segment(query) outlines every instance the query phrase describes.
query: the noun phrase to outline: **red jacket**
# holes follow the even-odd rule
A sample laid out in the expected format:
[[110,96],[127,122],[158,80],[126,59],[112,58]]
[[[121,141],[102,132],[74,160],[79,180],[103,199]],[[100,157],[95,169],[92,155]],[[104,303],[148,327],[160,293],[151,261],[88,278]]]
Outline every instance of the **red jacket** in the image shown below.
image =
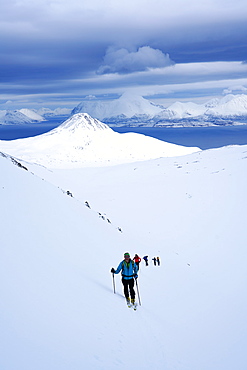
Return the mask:
[[141,262],[141,258],[138,256],[137,256],[133,258],[134,262],[136,263],[140,263]]

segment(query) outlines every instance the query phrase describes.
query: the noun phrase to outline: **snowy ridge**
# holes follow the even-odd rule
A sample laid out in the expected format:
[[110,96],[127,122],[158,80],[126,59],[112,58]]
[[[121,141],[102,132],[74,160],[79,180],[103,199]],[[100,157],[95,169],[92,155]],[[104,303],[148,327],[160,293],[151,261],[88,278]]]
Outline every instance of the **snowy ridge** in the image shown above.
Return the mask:
[[16,140],[9,142],[0,141],[0,149],[23,160],[37,163],[51,168],[60,167],[102,166],[146,160],[162,157],[178,156],[187,154],[201,150],[198,148],[189,148],[167,143],[153,138],[138,134],[132,133],[120,134],[115,132],[103,123],[85,113],[78,113],[70,118],[57,128],[45,134],[39,136],[23,139]]

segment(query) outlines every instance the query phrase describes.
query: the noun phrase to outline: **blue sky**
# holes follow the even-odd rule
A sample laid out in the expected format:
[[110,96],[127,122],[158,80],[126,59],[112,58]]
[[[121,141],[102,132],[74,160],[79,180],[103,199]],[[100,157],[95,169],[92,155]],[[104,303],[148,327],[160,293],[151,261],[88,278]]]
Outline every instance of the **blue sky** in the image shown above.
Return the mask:
[[131,91],[163,103],[168,104],[176,100],[185,100],[204,101],[214,96],[219,96],[226,93],[245,93],[247,86],[247,13],[246,0],[196,0],[155,0],[151,2],[146,0],[104,0],[9,0],[0,4],[0,109],[16,109],[24,107],[34,108],[42,106],[55,107],[62,106],[73,107],[83,100],[92,99],[112,99],[127,91]]

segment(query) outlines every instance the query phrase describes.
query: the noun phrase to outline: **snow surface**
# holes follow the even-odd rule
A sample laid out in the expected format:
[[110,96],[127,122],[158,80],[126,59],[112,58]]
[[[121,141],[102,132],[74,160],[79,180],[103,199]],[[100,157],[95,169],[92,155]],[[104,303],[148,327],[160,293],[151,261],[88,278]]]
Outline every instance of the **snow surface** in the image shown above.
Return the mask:
[[27,161],[31,161],[51,168],[62,167],[73,167],[108,165],[146,160],[161,157],[165,157],[188,154],[200,150],[199,148],[192,148],[184,147],[164,142],[144,135],[133,133],[120,134],[115,132],[103,123],[84,113],[79,113],[74,115],[57,128],[45,134],[34,137],[9,141],[0,141],[0,150]]
[[[87,369],[198,370],[245,370],[247,366],[246,354],[247,334],[246,312],[247,308],[246,288],[247,276],[246,220],[247,198],[246,186],[247,146],[233,146],[214,150],[203,151],[182,157],[164,158],[107,167],[53,170],[20,161],[28,170],[15,166],[19,163],[0,155],[1,252],[0,267],[1,321],[0,368],[4,370],[76,370]],[[138,281],[142,304],[136,312],[126,307],[119,275],[115,277],[117,294],[113,295],[111,267],[117,267],[125,251],[145,255],[161,257],[161,267],[141,265]],[[65,195],[68,189],[74,197]],[[85,206],[85,200],[89,202],[91,209]]]

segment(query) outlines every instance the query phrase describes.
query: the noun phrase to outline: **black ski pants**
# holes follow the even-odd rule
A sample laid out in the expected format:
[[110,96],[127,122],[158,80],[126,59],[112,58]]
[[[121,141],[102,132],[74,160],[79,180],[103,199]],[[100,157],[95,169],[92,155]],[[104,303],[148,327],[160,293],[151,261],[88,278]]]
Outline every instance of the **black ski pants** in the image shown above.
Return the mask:
[[124,294],[126,299],[129,298],[129,291],[130,293],[131,299],[135,299],[134,283],[134,279],[133,278],[131,279],[126,279],[122,278],[122,282],[124,287]]

